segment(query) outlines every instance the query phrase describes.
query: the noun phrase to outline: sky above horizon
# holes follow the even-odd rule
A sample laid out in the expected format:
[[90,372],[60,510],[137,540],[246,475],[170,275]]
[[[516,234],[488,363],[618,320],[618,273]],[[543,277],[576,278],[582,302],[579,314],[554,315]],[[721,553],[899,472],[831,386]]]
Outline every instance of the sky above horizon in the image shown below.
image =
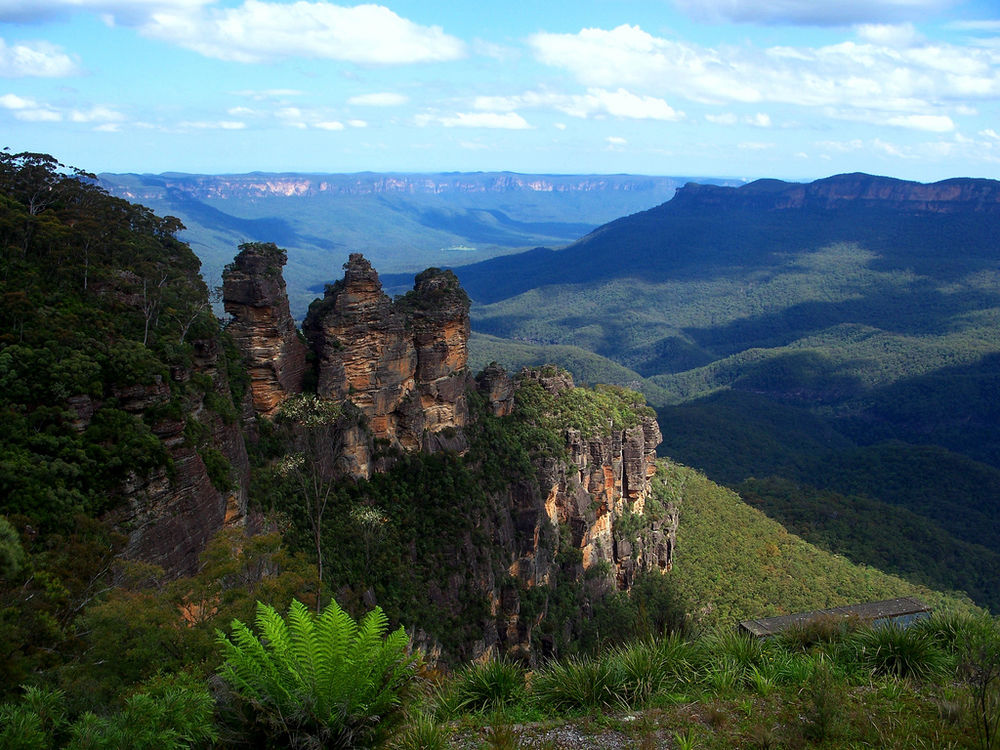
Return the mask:
[[49,153],[64,163],[94,172],[352,172],[511,171],[529,173],[620,173],[751,178],[812,179],[843,172],[861,171],[926,182],[952,177],[1000,177],[1000,2],[989,0],[588,0],[483,4],[404,0],[374,4],[257,0],[0,0],[0,148]]

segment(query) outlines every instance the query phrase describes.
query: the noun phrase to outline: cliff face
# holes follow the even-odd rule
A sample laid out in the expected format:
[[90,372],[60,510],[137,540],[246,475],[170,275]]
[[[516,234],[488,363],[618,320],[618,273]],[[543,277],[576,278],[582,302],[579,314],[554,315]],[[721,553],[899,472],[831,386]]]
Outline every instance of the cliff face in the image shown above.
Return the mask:
[[[164,418],[153,426],[153,431],[163,442],[171,458],[172,470],[161,469],[145,477],[134,476],[126,491],[128,503],[116,513],[115,520],[130,531],[126,552],[127,556],[158,564],[173,575],[193,574],[197,569],[199,556],[210,539],[225,525],[243,522],[246,511],[250,466],[243,435],[238,421],[207,408],[212,396],[223,401],[231,399],[226,375],[220,371],[220,352],[217,338],[194,341],[196,356],[192,370],[173,370],[172,379],[183,383],[199,377],[208,386],[206,394],[190,388],[183,419]],[[170,389],[164,384],[157,387],[135,389],[121,401],[124,409],[137,414],[170,400]],[[214,483],[205,459],[211,449],[219,452],[228,464],[226,483],[221,489]],[[197,423],[201,427],[192,431],[188,423]],[[200,438],[192,438],[193,433],[200,434]]]
[[461,448],[461,441],[450,428],[461,429],[469,418],[464,394],[469,381],[467,370],[467,343],[470,329],[468,300],[452,273],[429,270],[418,276],[415,289],[395,304],[382,290],[377,273],[360,254],[351,254],[343,280],[329,287],[324,298],[313,303],[302,327],[318,360],[317,393],[322,397],[353,402],[367,418],[373,437],[405,450]]
[[327,195],[342,195],[423,194],[528,192],[532,193],[641,192],[667,195],[676,184],[672,178],[617,175],[584,175],[564,176],[503,173],[481,174],[324,174],[165,175],[145,176],[129,180],[127,175],[101,175],[102,179],[112,193],[137,201],[162,199],[177,194],[198,199],[257,199],[270,197],[305,198]]
[[759,180],[738,188],[690,183],[678,191],[674,199],[677,205],[686,207],[713,206],[759,210],[784,210],[808,208],[833,209],[856,206],[914,213],[958,213],[963,212],[1000,214],[1000,182],[992,180],[959,178],[928,184],[855,173],[835,176],[806,184],[788,183],[777,180]]
[[[655,450],[662,438],[654,416],[641,413],[632,427],[609,424],[606,429],[583,434],[579,428],[561,429],[566,452],[537,462],[537,486],[523,484],[511,486],[509,501],[511,526],[522,531],[511,536],[516,542],[508,573],[526,589],[541,587],[546,599],[573,574],[557,561],[571,555],[579,560],[576,579],[590,579],[596,585],[628,591],[639,574],[646,571],[667,572],[672,566],[678,520],[678,508],[653,500],[652,478],[656,475]],[[520,597],[495,597],[497,611],[506,613],[507,628],[498,632],[495,649],[522,656],[531,652],[532,632],[546,613],[527,619],[520,616]],[[543,370],[523,370],[513,396],[527,384],[536,383],[557,400],[570,397],[574,387],[571,375]],[[494,378],[480,378],[480,389],[484,394],[493,390]],[[646,508],[651,501],[657,507]]]
[[[591,392],[575,388],[570,374],[551,368],[524,371],[515,379],[493,364],[472,381],[468,373],[469,301],[453,273],[430,269],[418,275],[412,291],[393,301],[383,292],[377,273],[360,254],[350,255],[343,279],[328,287],[324,298],[313,303],[303,326],[315,363],[318,397],[351,403],[364,418],[339,427],[327,440],[340,455],[329,458],[355,477],[366,477],[393,464],[378,458],[387,446],[404,452],[471,451],[465,471],[480,472],[477,481],[494,486],[485,504],[454,520],[467,530],[434,542],[442,559],[451,561],[445,583],[436,575],[422,584],[438,612],[463,612],[471,596],[486,600],[490,614],[482,620],[481,637],[460,646],[460,658],[507,654],[533,659],[556,643],[545,644],[535,631],[547,620],[550,599],[571,588],[578,593],[579,618],[591,599],[615,590],[628,590],[642,571],[664,572],[671,568],[677,523],[677,509],[652,498],[655,450],[661,438],[653,413],[641,403],[640,395],[618,389]],[[263,372],[261,391],[286,394],[291,391],[280,383],[281,338],[255,333],[290,328],[273,317],[285,310],[279,266],[265,264],[244,254],[227,274],[226,303],[238,330],[251,332],[237,337],[256,379]],[[488,466],[483,457],[503,448],[491,441],[518,441],[508,430],[517,420],[537,431],[522,448],[533,456],[530,467]],[[471,422],[467,393],[474,386],[485,411]],[[586,428],[574,417],[563,423],[578,403],[590,411]],[[434,623],[426,623],[422,644],[435,647]],[[258,412],[267,416],[272,400],[256,399]],[[248,298],[266,300],[266,305],[235,304]],[[267,294],[250,295],[246,290],[267,289]],[[415,555],[416,543],[400,555]],[[490,433],[484,420],[495,420]],[[536,438],[549,447],[540,451]],[[265,273],[265,284],[254,276]]]
[[285,284],[281,270],[286,261],[285,253],[270,243],[251,243],[242,246],[234,261],[223,273],[223,299],[226,312],[234,317],[227,330],[248,359],[253,409],[264,416],[273,416],[281,402],[291,394],[300,393],[306,368],[306,347],[298,337],[296,325],[290,314]]

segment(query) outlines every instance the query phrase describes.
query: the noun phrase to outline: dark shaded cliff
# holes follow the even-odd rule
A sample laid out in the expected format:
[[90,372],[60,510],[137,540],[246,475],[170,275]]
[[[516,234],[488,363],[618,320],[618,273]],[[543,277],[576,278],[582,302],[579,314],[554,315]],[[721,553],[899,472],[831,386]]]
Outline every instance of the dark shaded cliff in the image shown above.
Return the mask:
[[194,253],[174,236],[181,224],[104,193],[84,174],[42,154],[4,154],[0,158],[0,410],[6,428],[0,432],[0,511],[41,539],[73,529],[75,517],[101,518],[126,535],[124,555],[162,566],[170,576],[193,571],[206,541],[228,522],[237,522],[245,511],[249,470],[247,455],[237,417],[243,396],[238,358],[219,331]]
[[677,191],[673,199],[657,207],[610,222],[560,251],[543,248],[460,267],[462,282],[474,302],[488,304],[554,284],[588,284],[635,277],[650,282],[705,280],[726,274],[746,274],[749,269],[773,266],[788,253],[797,253],[838,243],[854,243],[879,254],[879,268],[925,271],[953,276],[990,262],[1000,239],[1000,181],[959,179],[927,184],[849,173],[804,184],[765,179],[736,188],[690,183]]

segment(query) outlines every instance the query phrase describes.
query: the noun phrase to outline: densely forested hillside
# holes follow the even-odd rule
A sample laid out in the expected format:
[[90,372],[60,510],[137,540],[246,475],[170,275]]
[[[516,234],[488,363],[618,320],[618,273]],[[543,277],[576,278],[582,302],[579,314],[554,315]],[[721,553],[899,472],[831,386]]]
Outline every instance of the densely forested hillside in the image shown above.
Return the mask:
[[[458,269],[473,299],[474,355],[514,365],[548,359],[563,363],[585,380],[596,376],[641,389],[658,410],[663,437],[662,453],[704,470],[714,479],[734,485],[749,477],[784,476],[803,490],[797,501],[808,502],[814,487],[902,507],[920,515],[966,546],[970,567],[990,563],[974,550],[998,551],[997,519],[1000,509],[997,356],[1000,351],[1000,218],[997,182],[959,179],[928,186],[860,175],[843,175],[803,186],[764,180],[738,189],[691,185],[661,207],[610,223],[561,251],[541,250]],[[893,520],[891,529],[869,526],[873,536],[862,546],[843,539],[858,560],[889,566],[915,580],[931,580],[937,573],[898,563],[918,540]],[[871,554],[882,531],[899,550],[888,556]],[[977,596],[996,607],[991,595],[979,585]]]
[[[510,655],[538,665],[544,657],[601,653],[621,641],[731,622],[737,618],[865,599],[918,594],[943,611],[973,612],[968,599],[922,588],[820,550],[792,535],[695,471],[661,461],[648,494],[638,491],[651,474],[656,428],[640,394],[616,387],[575,388],[567,374],[551,367],[524,374],[515,386],[498,368],[470,391],[464,452],[406,453],[378,444],[381,470],[366,479],[320,469],[330,449],[314,441],[341,441],[346,427],[366,429],[357,407],[300,393],[284,402],[274,418],[253,418],[245,364],[212,314],[194,254],[174,237],[178,223],[105,194],[85,175],[41,154],[0,155],[0,320],[0,406],[5,426],[0,441],[0,745],[16,747],[281,747],[318,739],[365,746],[389,737],[400,689],[414,679],[415,665],[398,624],[426,651],[427,666],[456,667],[462,658],[507,643]],[[324,680],[304,679],[325,664],[337,676],[341,697],[316,699]],[[674,568],[667,573],[678,509],[684,530]],[[343,652],[318,646],[311,627],[343,640]],[[336,672],[327,660],[342,652],[358,666]],[[255,620],[263,643],[237,623]],[[283,253],[269,245],[260,257],[276,261]],[[632,584],[631,593],[615,590],[616,575]],[[608,475],[614,460],[623,464],[621,479]]]

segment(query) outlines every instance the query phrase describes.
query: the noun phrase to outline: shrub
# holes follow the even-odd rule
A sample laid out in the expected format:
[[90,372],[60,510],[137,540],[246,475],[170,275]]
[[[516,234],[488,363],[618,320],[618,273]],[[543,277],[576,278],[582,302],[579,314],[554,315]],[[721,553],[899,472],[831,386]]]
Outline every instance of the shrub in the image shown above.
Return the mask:
[[533,694],[542,705],[555,710],[589,710],[627,707],[627,682],[625,673],[616,659],[571,658],[561,662],[551,663],[535,676],[532,687]]
[[493,659],[482,663],[472,665],[464,669],[458,678],[457,699],[460,705],[467,710],[489,712],[501,710],[521,700],[525,693],[525,672],[519,665],[503,659]]
[[377,741],[399,717],[401,691],[413,679],[415,657],[407,655],[407,637],[402,627],[386,636],[388,620],[378,606],[357,623],[333,600],[319,616],[312,614],[303,603],[293,600],[286,621],[272,608],[258,602],[256,624],[260,637],[238,620],[232,621],[233,638],[217,633],[225,660],[219,669],[222,676],[241,697],[250,702],[271,729],[283,735],[287,746],[365,747]]
[[781,633],[780,641],[787,649],[805,651],[817,645],[824,645],[839,641],[862,628],[862,622],[856,617],[844,617],[833,615],[818,615],[802,622],[794,624]]
[[857,641],[859,648],[858,655],[862,664],[871,669],[873,673],[885,676],[924,678],[932,677],[942,672],[947,662],[945,654],[925,632],[915,629],[905,629],[892,624],[889,624],[861,631]]

